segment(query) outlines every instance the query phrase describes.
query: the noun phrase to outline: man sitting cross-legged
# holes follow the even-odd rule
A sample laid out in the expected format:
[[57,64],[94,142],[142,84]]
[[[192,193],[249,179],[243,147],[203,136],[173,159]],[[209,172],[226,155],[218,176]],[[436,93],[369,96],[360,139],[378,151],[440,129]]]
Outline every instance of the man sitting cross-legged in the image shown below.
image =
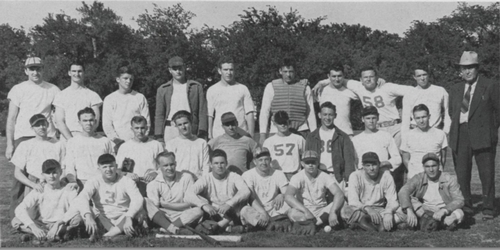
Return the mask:
[[[327,174],[319,170],[319,158],[316,151],[307,151],[303,154],[301,163],[304,168],[291,178],[289,185],[286,191],[285,198],[286,203],[291,207],[291,211],[287,214],[294,223],[293,228],[293,232],[297,234],[308,234],[313,235],[316,231],[316,227],[323,224],[328,225],[336,229],[340,227],[340,211],[344,202],[344,195],[333,176]],[[333,201],[329,204],[327,203],[326,196],[327,189],[333,195]]]
[[362,157],[363,169],[352,173],[349,178],[348,197],[348,203],[342,209],[341,214],[343,219],[353,228],[358,226],[367,231],[388,231],[392,229],[394,225],[400,224],[403,220],[399,215],[394,216],[395,211],[399,206],[394,181],[391,175],[388,171],[381,170],[380,165],[380,161],[377,154],[373,152],[366,152]]
[[233,225],[238,223],[243,212],[242,208],[247,204],[247,200],[250,195],[250,191],[241,175],[228,171],[227,158],[226,154],[223,150],[217,149],[212,152],[211,159],[211,173],[204,175],[196,181],[196,183],[188,190],[185,198],[187,202],[194,204],[199,207],[210,216],[210,220],[202,222],[202,226],[208,229],[205,233],[214,234],[223,230],[235,232],[241,231],[243,227]]
[[[454,176],[439,170],[440,158],[437,154],[429,153],[423,156],[422,161],[424,172],[416,175],[407,182],[400,191],[398,195],[401,205],[401,209],[407,216],[407,220],[409,227],[416,227],[419,223],[421,230],[430,231],[437,229],[441,226],[449,230],[455,230],[458,224],[462,221],[464,214],[461,208],[464,206],[464,198],[461,192],[456,176]],[[440,223],[433,223],[432,220],[435,220]],[[429,224],[438,224],[435,226],[429,226]]]
[[[102,235],[106,239],[113,240],[113,237],[125,233],[128,237],[141,233],[137,231],[143,226],[146,219],[150,218],[152,222],[168,231],[175,232],[175,227],[155,205],[148,199],[142,197],[134,181],[129,178],[124,177],[121,173],[117,172],[117,167],[115,159],[111,154],[104,154],[99,157],[98,162],[99,168],[101,175],[95,177],[86,182],[84,187],[74,203],[78,208],[84,220],[87,232],[91,235],[89,241],[94,242],[100,235],[99,230],[104,230],[107,232]],[[94,206],[91,210],[89,203],[91,198]],[[95,218],[99,224],[97,224]]]
[[[191,203],[185,201],[185,191],[195,183],[192,175],[188,173],[176,171],[175,153],[163,151],[156,158],[160,174],[156,176],[156,178],[147,185],[147,195],[154,205],[158,207],[176,227],[180,228],[185,225],[189,225],[194,226],[200,221],[203,215],[203,211],[198,207],[193,207]],[[193,234],[186,230],[181,230],[176,233],[183,234]]]
[[246,172],[242,176],[252,193],[250,203],[252,209],[248,210],[254,213],[252,216],[249,216],[249,224],[256,224],[258,228],[265,228],[269,231],[288,231],[292,225],[287,218],[287,214],[289,210],[289,206],[284,201],[284,196],[288,185],[288,181],[284,173],[280,170],[272,169],[271,162],[270,151],[265,148],[257,148],[254,157],[254,162],[256,167]]
[[[77,195],[77,190],[65,187],[61,184],[60,179],[62,170],[60,165],[57,160],[49,159],[42,163],[42,177],[45,182],[43,192],[36,189],[28,194],[15,210],[15,217],[12,221],[12,226],[16,229],[22,232],[35,235],[36,239],[32,240],[34,244],[40,244],[40,242],[47,239],[56,241],[61,239],[61,237],[67,238],[70,234],[81,222],[81,218],[76,209],[70,209],[70,204]],[[23,240],[30,238],[23,235]]]

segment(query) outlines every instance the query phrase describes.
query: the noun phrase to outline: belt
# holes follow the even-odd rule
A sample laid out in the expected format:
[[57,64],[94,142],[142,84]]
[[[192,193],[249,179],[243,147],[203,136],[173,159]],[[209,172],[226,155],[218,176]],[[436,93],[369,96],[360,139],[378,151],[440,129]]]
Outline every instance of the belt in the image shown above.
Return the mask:
[[377,124],[377,128],[389,127],[397,124],[401,123],[401,119],[396,119],[389,121],[381,122]]

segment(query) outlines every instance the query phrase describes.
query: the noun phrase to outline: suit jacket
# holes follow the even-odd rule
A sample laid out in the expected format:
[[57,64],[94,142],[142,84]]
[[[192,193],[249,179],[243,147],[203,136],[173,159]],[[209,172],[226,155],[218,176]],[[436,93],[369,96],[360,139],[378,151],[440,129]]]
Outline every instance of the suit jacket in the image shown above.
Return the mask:
[[[496,145],[498,140],[498,127],[500,123],[500,96],[498,83],[479,75],[477,85],[473,94],[469,110],[468,125],[471,147],[475,150],[491,147]],[[460,109],[465,90],[465,84],[461,83],[453,86],[450,91],[449,100],[449,113],[452,121],[450,129],[450,134],[449,145],[455,153],[457,150],[459,141],[458,134],[458,130],[460,123]]]

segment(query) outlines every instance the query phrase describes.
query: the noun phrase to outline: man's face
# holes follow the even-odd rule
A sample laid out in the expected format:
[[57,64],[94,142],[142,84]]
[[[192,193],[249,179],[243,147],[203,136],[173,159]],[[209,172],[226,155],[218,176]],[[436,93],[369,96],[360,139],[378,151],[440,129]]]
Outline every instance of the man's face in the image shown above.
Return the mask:
[[427,129],[429,126],[429,120],[430,116],[427,111],[423,110],[421,111],[417,111],[413,113],[415,122],[416,122],[418,128],[423,129]]
[[82,127],[83,131],[89,133],[93,132],[94,126],[96,121],[95,118],[96,117],[92,114],[86,113],[79,116],[79,122]]
[[372,114],[361,117],[363,118],[362,119],[362,120],[365,126],[365,129],[372,131],[376,130],[378,121],[378,115]]
[[309,174],[315,176],[318,174],[319,168],[318,170],[319,165],[319,161],[316,159],[305,159],[307,160],[302,160],[301,163],[305,171]]
[[82,66],[78,65],[71,65],[68,75],[71,77],[71,81],[76,83],[78,84],[82,84],[84,79],[84,71]]
[[33,82],[38,83],[42,82],[42,68],[38,66],[32,66],[25,69],[25,73],[28,77],[29,80]]
[[378,163],[363,163],[363,168],[365,172],[370,178],[375,179],[377,178],[380,172],[380,164]]
[[219,73],[224,82],[231,83],[233,83],[235,78],[234,68],[234,64],[232,63],[223,63],[219,69],[218,70]]
[[279,132],[282,133],[288,133],[289,129],[289,121],[288,121],[283,124],[279,124],[275,122],[274,123],[274,124]]
[[132,75],[127,73],[123,73],[125,74],[121,74],[120,77],[117,77],[116,80],[118,83],[119,84],[119,88],[124,90],[129,91],[131,88],[133,84],[133,81],[134,79]]
[[439,163],[433,160],[427,160],[423,165],[425,174],[427,175],[429,179],[434,180],[438,178],[439,176]]
[[181,82],[184,81],[185,73],[185,66],[183,65],[181,66],[175,66],[169,67],[169,71],[174,79]]
[[334,121],[336,117],[336,114],[334,110],[330,108],[325,107],[323,108],[322,108],[320,113],[319,114],[321,121],[323,127],[330,128],[334,125]]
[[271,164],[270,166],[271,161],[271,157],[269,156],[262,156],[254,160],[254,162],[256,166],[261,172],[268,173],[271,169]]
[[105,164],[101,164],[99,165],[99,169],[104,179],[108,180],[112,180],[116,177],[117,171],[117,166],[116,162],[112,162],[114,163]]
[[343,82],[344,78],[344,75],[342,71],[339,71],[331,70],[328,76],[330,80],[334,87],[338,88],[342,87]]
[[44,137],[48,136],[47,135],[48,122],[45,120],[39,120],[41,121],[37,121],[33,126],[32,124],[32,129],[33,129],[37,136]]
[[172,157],[160,157],[158,161],[158,166],[164,177],[169,178],[171,178],[170,179],[175,177],[176,166],[176,162],[174,158]]
[[238,122],[235,120],[236,121],[227,122],[222,124],[224,130],[227,135],[231,136],[235,136],[237,133]]
[[477,78],[478,74],[478,65],[467,65],[463,66],[460,66],[461,75],[462,77],[466,82],[471,84],[475,82]]
[[191,127],[191,123],[187,117],[180,117],[182,118],[178,118],[175,122],[176,126],[178,129],[180,134],[181,134],[184,136],[188,137],[192,134]]
[[212,172],[219,176],[223,176],[227,170],[227,160],[222,156],[216,156],[218,157],[213,157],[211,162]]
[[360,79],[363,85],[367,90],[372,91],[376,88],[378,80],[378,76],[376,75],[375,71],[371,70],[366,70],[368,71],[363,71],[361,74],[361,79]]
[[132,126],[131,126],[134,133],[135,138],[140,141],[146,141],[148,137],[147,137],[146,133],[147,129],[147,125],[146,122],[142,122],[138,123],[132,123]]
[[50,171],[47,173],[42,173],[43,178],[45,179],[46,183],[52,185],[53,185],[60,181],[59,180],[62,171],[59,169],[55,169],[51,171]]
[[425,89],[426,88],[429,86],[428,74],[427,72],[423,70],[418,69],[414,71],[414,76],[413,76],[415,80],[420,87]]
[[295,79],[295,71],[293,67],[294,66],[285,66],[280,68],[279,72],[282,77],[283,81],[287,83],[293,83]]

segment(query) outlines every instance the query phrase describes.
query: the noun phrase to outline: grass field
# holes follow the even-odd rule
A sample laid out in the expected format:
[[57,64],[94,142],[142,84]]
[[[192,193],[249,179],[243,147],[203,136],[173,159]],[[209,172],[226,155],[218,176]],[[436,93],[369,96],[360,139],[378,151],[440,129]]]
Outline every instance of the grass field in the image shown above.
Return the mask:
[[[283,233],[267,232],[244,233],[241,243],[231,243],[221,242],[224,247],[500,247],[500,217],[485,222],[481,220],[481,213],[474,215],[475,223],[466,229],[462,228],[454,232],[442,231],[430,233],[407,231],[399,231],[384,233],[372,233],[360,231],[343,230],[329,234],[321,232],[313,236],[297,236]],[[8,162],[4,156],[6,141],[5,137],[0,137],[0,199],[1,247],[32,247],[30,242],[20,243],[20,234],[14,234],[8,218],[9,192],[13,175],[13,165]],[[121,241],[113,243],[99,242],[92,244],[86,239],[78,239],[63,243],[53,243],[45,246],[56,247],[76,247],[80,248],[87,247],[212,247],[203,241],[199,240],[158,239],[152,234],[147,237]],[[474,167],[473,171],[472,186],[474,202],[476,206],[481,203],[481,187],[477,171]],[[451,157],[451,152],[448,152],[448,158],[444,171],[454,173]],[[496,185],[497,196],[496,201],[497,207],[500,203],[500,185]],[[500,180],[500,172],[496,170],[496,180]],[[499,162],[498,154],[495,162]],[[481,209],[476,209],[477,213]]]

